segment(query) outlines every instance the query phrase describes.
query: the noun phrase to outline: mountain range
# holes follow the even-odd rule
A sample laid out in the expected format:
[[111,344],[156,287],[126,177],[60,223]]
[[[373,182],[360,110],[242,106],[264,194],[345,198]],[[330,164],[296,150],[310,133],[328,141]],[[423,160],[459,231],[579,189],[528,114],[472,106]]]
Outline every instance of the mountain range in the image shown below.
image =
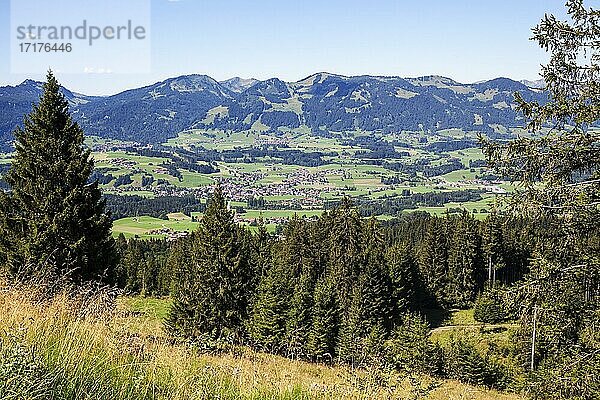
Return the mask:
[[[529,86],[507,78],[500,78],[472,84],[465,84],[440,76],[428,76],[417,78],[366,76],[349,77],[322,72],[311,75],[297,82],[285,82],[276,78],[264,80],[234,78],[220,82],[206,75],[186,75],[108,96],[86,96],[63,88],[63,92],[70,103],[73,116],[89,135],[146,143],[161,143],[183,131],[191,129],[215,129],[235,131],[257,131],[275,134],[282,131],[300,129],[321,135],[333,132],[364,131],[387,133],[402,131],[419,131],[432,132],[455,127],[467,131],[493,132],[496,126],[511,127],[523,126],[523,120],[513,104],[514,92],[519,92],[527,100],[546,101],[546,94],[537,84]],[[30,79],[16,86],[0,87],[0,147],[5,148],[11,144],[13,131],[41,94],[42,84]]]

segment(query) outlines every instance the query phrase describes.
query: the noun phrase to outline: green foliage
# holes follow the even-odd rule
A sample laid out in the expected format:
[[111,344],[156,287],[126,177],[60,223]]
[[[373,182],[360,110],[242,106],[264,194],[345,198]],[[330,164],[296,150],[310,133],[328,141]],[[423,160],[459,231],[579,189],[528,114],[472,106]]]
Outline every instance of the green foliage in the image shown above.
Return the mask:
[[383,244],[380,231],[377,227],[373,219],[366,224],[365,231],[365,257],[363,270],[359,274],[352,291],[350,304],[343,318],[337,346],[337,353],[340,361],[356,366],[370,366],[377,365],[381,355],[383,342],[387,336],[390,324],[391,310],[391,301],[389,277],[387,271],[383,270],[385,264]]
[[135,293],[144,296],[152,295],[157,296],[168,295],[171,288],[172,278],[171,270],[167,263],[169,246],[165,240],[138,240],[132,239],[128,240],[121,234],[116,241],[116,248],[119,255],[119,262],[110,277],[111,283],[118,287],[123,289],[128,293]]
[[[454,371],[452,376],[467,381],[499,388],[505,387],[508,375],[491,354],[473,353],[453,345],[442,354],[442,350],[430,340],[429,326],[410,311],[420,312],[431,303],[422,300],[429,295],[444,306],[467,305],[485,286],[483,224],[464,214],[443,217],[417,216],[384,224],[359,218],[348,202],[326,213],[315,221],[293,218],[277,239],[260,230],[253,235],[236,225],[218,188],[196,233],[172,243],[165,269],[173,271],[173,303],[166,321],[168,332],[209,349],[226,348],[232,343],[247,343],[260,350],[312,361],[347,364],[356,367],[396,368],[411,373],[438,373]],[[535,237],[528,227],[538,221],[524,220],[520,223],[508,224],[501,220],[499,246],[507,250],[521,237]],[[136,242],[131,242],[126,264],[133,264],[161,248],[143,252]],[[130,268],[132,275],[124,281],[138,282],[144,267]],[[512,357],[511,350],[503,348],[501,358]],[[520,263],[514,270],[515,277],[523,271]],[[235,290],[236,296],[244,302],[230,302]],[[242,280],[243,271],[244,292],[239,292]],[[504,270],[513,268],[508,262]],[[499,274],[498,282],[506,276]],[[120,246],[126,243],[121,237]]]
[[[351,300],[351,294],[354,284],[357,279],[364,260],[363,255],[364,246],[363,227],[361,219],[357,211],[352,205],[348,198],[344,198],[343,202],[334,212],[329,215],[330,221],[327,231],[328,273],[336,282],[337,301],[343,309],[348,307]],[[323,221],[327,223],[327,216]]]
[[494,290],[488,290],[477,296],[475,303],[473,316],[476,321],[484,323],[495,324],[505,321],[508,317],[502,297]]
[[279,353],[281,348],[286,329],[286,317],[289,307],[289,291],[288,282],[283,278],[284,276],[278,268],[272,268],[260,283],[257,296],[248,325],[248,330],[250,337],[256,345],[262,349],[274,353]]
[[407,313],[402,316],[400,323],[394,330],[385,344],[385,351],[387,362],[397,369],[409,372],[435,374],[439,372],[441,357],[439,350],[429,339],[429,324],[417,314]]
[[29,115],[24,118],[24,129],[18,128],[15,132],[15,151],[11,167],[5,178],[12,190],[0,197],[0,251],[3,255],[5,272],[12,279],[23,279],[44,277],[53,281],[66,278],[77,281],[102,278],[113,268],[115,261],[114,242],[110,235],[111,221],[104,211],[104,205],[97,184],[88,182],[93,169],[93,162],[89,150],[84,147],[84,132],[69,116],[69,104],[60,90],[60,85],[49,71],[42,96]]
[[[68,400],[75,399],[98,400],[110,399],[121,400],[142,400],[180,398],[193,399],[307,399],[310,395],[299,386],[279,390],[255,385],[249,387],[232,379],[231,375],[215,366],[208,365],[189,355],[184,366],[172,364],[170,352],[178,353],[179,348],[175,346],[167,347],[162,343],[154,343],[160,351],[135,349],[135,344],[139,337],[120,331],[120,336],[106,338],[108,324],[100,321],[93,323],[89,320],[84,323],[64,318],[51,324],[46,321],[27,331],[20,329],[0,333],[0,398],[19,400]],[[97,334],[98,324],[103,333]]]
[[284,231],[284,240],[275,245],[274,263],[281,265],[282,273],[279,278],[283,281],[289,281],[293,285],[289,308],[286,319],[285,352],[292,357],[309,358],[308,347],[309,335],[312,328],[313,311],[315,288],[318,277],[323,274],[323,257],[324,249],[320,245],[323,233],[315,224],[307,224],[294,217]]
[[383,366],[383,350],[384,342],[388,336],[388,332],[381,322],[372,323],[368,321],[360,311],[364,311],[364,304],[361,304],[361,295],[356,293],[346,316],[341,324],[340,330],[336,345],[336,353],[338,361],[356,367],[374,367]]
[[233,213],[228,209],[221,188],[217,186],[197,231],[188,240],[182,251],[177,252],[173,261],[180,268],[176,273],[176,285],[172,310],[166,322],[167,329],[172,335],[192,338],[203,336],[213,339],[224,339],[239,342],[244,335],[244,322],[247,317],[250,297],[255,289],[251,285],[253,281],[249,255],[247,234],[233,221]]
[[411,308],[415,308],[418,300],[418,295],[422,293],[422,289],[419,284],[419,278],[418,268],[416,262],[409,246],[407,245],[398,243],[393,245],[386,250],[386,262],[389,267],[389,276],[391,288],[391,300],[393,311],[393,315],[400,315]]
[[[484,286],[478,278],[484,271],[480,255],[482,251],[481,224],[466,214],[441,218],[425,216],[390,222],[385,226],[373,219],[363,220],[348,201],[312,222],[293,217],[277,240],[261,230],[252,235],[240,228],[235,228],[232,219],[217,217],[215,213],[228,213],[223,200],[213,199],[199,230],[188,238],[177,241],[171,246],[165,269],[173,271],[173,305],[166,323],[170,333],[180,337],[193,339],[204,345],[212,346],[214,339],[248,343],[261,350],[301,359],[346,363],[358,367],[396,365],[408,365],[412,369],[425,369],[424,365],[409,365],[408,356],[400,356],[396,362],[388,349],[413,340],[404,336],[402,329],[423,340],[427,339],[427,327],[406,321],[405,314],[410,311],[420,311],[431,304],[423,299],[432,296],[442,305],[464,305]],[[246,279],[245,301],[237,306],[214,295],[218,291],[212,280],[219,276],[219,290],[234,290],[240,277],[222,273],[221,265],[234,265],[242,257]],[[432,259],[427,250],[437,248],[446,259],[441,270],[432,270],[433,265],[421,262],[420,269],[416,260]],[[145,257],[133,241],[132,255],[126,257],[132,265]],[[434,351],[429,348],[418,348],[423,360],[430,366],[435,364],[422,354]],[[433,275],[435,286],[425,286],[423,276]],[[137,266],[127,281],[139,282]],[[226,320],[225,315],[236,315],[235,319]],[[433,287],[440,287],[437,292],[431,293]],[[233,233],[226,236],[221,230]]]
[[332,281],[326,278],[321,278],[317,283],[315,288],[314,295],[312,317],[312,325],[309,333],[307,347],[308,354],[316,360],[327,361],[332,361],[335,353],[334,348],[339,327],[338,312],[338,305],[335,293],[335,288]]
[[361,292],[360,295],[362,303],[362,314],[361,319],[372,327],[379,325],[388,329],[391,327],[390,319],[393,311],[391,301],[391,284],[389,274],[389,268],[386,267],[385,250],[382,231],[379,227],[374,217],[368,222],[364,228],[365,233],[364,267],[360,272],[356,284]]
[[308,358],[307,344],[309,339],[309,334],[311,329],[313,304],[313,296],[314,286],[313,279],[309,273],[302,273],[299,278],[294,290],[291,300],[290,308],[287,315],[285,344],[286,342],[286,353],[292,357],[299,357]]
[[32,349],[23,344],[19,337],[5,335],[7,336],[0,338],[0,398],[5,399],[44,399],[52,397],[53,389],[56,380],[45,366],[39,362]]
[[444,348],[444,369],[447,376],[461,381],[467,383],[485,386],[497,389],[505,389],[509,384],[511,379],[507,369],[491,357],[481,353],[472,343],[462,338],[453,338],[448,346]]
[[471,306],[476,285],[476,272],[481,270],[482,266],[481,259],[481,241],[480,237],[477,233],[477,225],[473,217],[466,213],[462,213],[464,214],[457,220],[450,238],[448,257],[448,284],[445,288],[445,293],[446,302],[460,308],[465,308]]
[[420,273],[424,277],[427,288],[440,306],[464,308],[469,307],[472,303],[478,282],[477,278],[480,274],[483,267],[481,237],[478,223],[467,213],[463,213],[458,216],[448,216],[444,219],[434,218],[429,222],[425,236],[418,249],[418,258]]
[[563,354],[555,354],[543,360],[536,371],[530,374],[525,390],[535,399],[567,399],[590,400],[598,399],[600,395],[600,355],[596,349],[585,347],[587,348],[566,350]]
[[506,266],[504,245],[502,224],[502,220],[494,210],[484,222],[482,235],[483,245],[484,261],[488,270],[487,279],[488,283],[493,286],[496,281],[496,277],[498,270],[502,271]]
[[446,226],[442,224],[442,220],[432,219],[426,228],[425,236],[419,247],[418,253],[419,259],[418,258],[420,273],[424,278],[427,289],[441,306],[445,301],[444,290],[447,284],[448,266],[447,241]]
[[[535,138],[520,138],[508,143],[486,143],[484,148],[489,164],[498,173],[519,183],[520,188],[512,200],[510,211],[536,214],[548,221],[543,239],[538,242],[529,274],[517,287],[515,297],[521,308],[519,339],[522,363],[532,370],[531,397],[574,398],[598,398],[597,385],[583,385],[588,376],[583,366],[592,361],[600,350],[598,342],[587,340],[586,332],[597,327],[593,321],[600,306],[600,261],[598,244],[600,212],[600,131],[590,128],[600,120],[600,11],[585,7],[582,0],[568,0],[566,6],[571,21],[561,21],[548,14],[533,30],[535,41],[550,54],[550,61],[542,67],[542,75],[547,85],[550,100],[546,103],[528,102],[516,95],[519,107],[528,121],[530,130],[541,133]],[[566,379],[556,380],[564,374]],[[552,129],[541,132],[546,126]]]
[[[597,398],[600,394],[596,380],[598,375],[589,375],[590,371],[597,370],[597,354],[600,354],[600,342],[597,337],[598,327],[598,297],[594,292],[598,286],[590,287],[591,282],[598,282],[598,264],[595,264],[596,271],[586,276],[579,271],[568,270],[580,260],[586,260],[581,254],[573,254],[556,245],[554,250],[545,252],[532,263],[532,271],[527,280],[520,288],[518,300],[526,308],[520,320],[520,328],[518,334],[522,359],[529,369],[533,363],[533,370],[530,375],[532,379],[528,386],[533,397],[543,398],[549,394],[548,388],[556,388],[556,399],[585,398]],[[590,254],[598,254],[598,248],[589,247]],[[566,381],[557,380],[557,376],[565,376]],[[580,245],[573,245],[574,249]]]

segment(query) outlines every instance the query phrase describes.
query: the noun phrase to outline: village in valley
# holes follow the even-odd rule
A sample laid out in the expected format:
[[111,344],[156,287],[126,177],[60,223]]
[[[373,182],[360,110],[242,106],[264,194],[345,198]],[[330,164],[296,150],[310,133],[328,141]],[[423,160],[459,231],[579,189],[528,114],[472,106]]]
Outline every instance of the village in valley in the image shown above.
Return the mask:
[[[206,201],[218,183],[229,200],[237,222],[251,226],[264,223],[272,232],[295,215],[302,218],[315,217],[347,196],[365,204],[389,202],[416,197],[409,210],[423,210],[440,214],[450,209],[464,209],[482,217],[489,211],[489,205],[494,198],[507,193],[508,183],[487,174],[480,150],[471,148],[449,152],[431,152],[409,143],[404,150],[413,154],[409,159],[385,160],[388,164],[366,159],[362,161],[351,154],[368,151],[356,146],[346,146],[343,140],[313,138],[309,145],[302,136],[287,135],[282,137],[264,134],[251,134],[236,141],[213,132],[189,132],[167,142],[168,146],[103,140],[90,140],[101,185],[105,193],[155,198],[168,197],[194,197],[201,203]],[[134,227],[120,231],[120,224],[116,224],[115,232],[146,236],[176,238],[186,234],[196,223],[201,213],[169,213],[167,222],[159,219],[142,231],[138,229],[141,224],[133,219],[129,221]],[[284,160],[270,157],[251,158],[242,154],[265,148],[281,151],[297,149],[309,154],[327,147],[327,152],[320,165],[310,166],[286,164]],[[453,201],[451,195],[446,203],[418,202],[423,193],[453,193],[457,195],[466,191],[479,193],[476,197]],[[445,163],[454,167],[448,172],[442,168],[439,174],[425,174],[414,167],[424,163],[434,170]],[[191,158],[193,164],[177,164],[177,168],[173,167],[174,160],[179,161],[178,151],[188,158],[190,154],[198,154],[197,158]],[[223,155],[221,160],[202,160],[206,148]],[[233,145],[235,150],[243,156],[238,159],[225,158]],[[198,165],[204,165],[213,172],[203,173],[196,170]],[[437,139],[446,142],[452,139],[441,135]],[[377,218],[387,218],[383,212]]]

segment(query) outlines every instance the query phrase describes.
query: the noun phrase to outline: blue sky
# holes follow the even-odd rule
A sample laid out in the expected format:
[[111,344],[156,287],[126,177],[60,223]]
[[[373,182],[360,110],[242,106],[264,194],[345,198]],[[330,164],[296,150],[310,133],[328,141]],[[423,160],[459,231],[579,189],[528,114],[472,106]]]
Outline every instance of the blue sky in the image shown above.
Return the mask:
[[[115,74],[59,74],[59,80],[70,89],[87,94],[111,94],[178,75],[196,73],[209,75],[219,80],[235,76],[262,78],[278,77],[288,81],[296,81],[314,72],[325,71],[347,75],[390,75],[408,77],[428,75],[443,75],[461,82],[471,82],[503,76],[515,79],[538,79],[539,66],[548,56],[528,39],[531,35],[531,28],[548,12],[564,18],[564,0],[493,0],[379,0],[256,0],[252,1],[224,0],[151,0],[151,67],[149,73]],[[27,78],[42,79],[40,75],[11,74],[9,61],[10,21],[9,0],[0,1],[0,85],[15,84]],[[588,1],[588,5],[597,6],[598,1]],[[123,63],[133,62],[123,58]]]

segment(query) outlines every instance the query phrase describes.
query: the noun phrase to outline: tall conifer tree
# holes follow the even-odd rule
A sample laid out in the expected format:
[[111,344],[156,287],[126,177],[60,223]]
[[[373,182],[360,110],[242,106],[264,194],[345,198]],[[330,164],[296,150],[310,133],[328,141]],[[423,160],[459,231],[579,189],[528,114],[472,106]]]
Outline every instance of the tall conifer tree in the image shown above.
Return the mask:
[[449,271],[445,297],[447,302],[454,307],[466,307],[470,305],[475,293],[476,283],[476,275],[480,267],[481,261],[480,251],[481,245],[479,235],[477,235],[477,229],[476,222],[470,214],[464,212],[461,216],[453,220],[453,231],[450,240],[450,246],[448,257],[448,265]]
[[438,218],[432,218],[428,223],[426,230],[424,239],[420,246],[419,251],[418,258],[420,272],[424,278],[427,289],[432,296],[439,302],[443,304],[445,302],[444,291],[448,281],[448,254],[446,232],[446,227],[443,222]]
[[290,289],[290,282],[289,277],[285,268],[279,265],[274,265],[260,283],[255,303],[247,325],[250,336],[256,344],[265,350],[275,353],[279,353],[284,346],[283,339],[285,334],[286,318],[289,309]]
[[502,271],[505,268],[503,242],[501,220],[496,212],[494,210],[484,222],[482,229],[482,244],[484,255],[484,260],[487,271],[486,281],[488,286],[494,286],[497,280],[497,275],[498,271]]
[[47,79],[39,102],[24,120],[24,127],[15,131],[15,151],[12,165],[5,178],[11,189],[9,193],[3,196],[0,211],[0,232],[4,239],[1,245],[8,276],[14,278],[67,278],[77,281],[101,278],[115,265],[116,257],[111,232],[112,222],[105,212],[104,204],[97,182],[88,182],[94,166],[90,151],[84,147],[84,131],[71,119],[68,102],[60,90],[60,86],[52,72],[48,72]]
[[422,288],[417,266],[410,249],[407,245],[397,243],[388,248],[386,252],[386,263],[388,267],[391,286],[391,299],[393,310],[393,315],[395,319],[401,314],[416,307],[417,296]]
[[334,349],[339,327],[338,306],[336,299],[333,282],[326,277],[321,277],[315,286],[311,329],[308,338],[307,349],[310,356],[317,360],[326,361],[333,361]]
[[344,198],[340,206],[331,212],[329,216],[331,219],[331,223],[328,233],[329,234],[328,241],[329,258],[328,273],[336,284],[336,290],[338,297],[337,301],[342,309],[348,309],[353,286],[362,268],[364,259],[362,258],[364,249],[363,223],[357,211],[348,198]]
[[549,62],[541,68],[549,98],[545,103],[528,102],[516,93],[516,101],[528,122],[528,128],[538,134],[531,137],[521,137],[507,143],[486,142],[484,148],[488,163],[498,175],[510,177],[519,186],[514,195],[511,210],[522,214],[527,213],[550,222],[547,240],[539,244],[524,282],[517,291],[521,308],[521,344],[523,360],[533,371],[531,388],[535,398],[574,399],[600,398],[600,386],[597,373],[587,373],[600,370],[600,343],[590,332],[596,332],[600,321],[598,310],[600,306],[600,259],[597,248],[589,245],[588,238],[598,237],[600,216],[600,131],[591,128],[600,122],[600,10],[586,7],[583,0],[569,0],[565,3],[570,19],[563,21],[548,13],[533,30],[533,38],[550,56]]
[[253,291],[251,275],[252,271],[244,233],[234,220],[233,212],[229,210],[220,186],[217,186],[210,200],[197,232],[193,236],[189,252],[180,254],[185,259],[180,263],[179,284],[175,291],[173,306],[166,323],[171,333],[175,335],[193,337],[204,335],[214,339],[223,338],[241,339],[244,333],[244,323],[248,315],[249,301]]
[[288,354],[292,357],[307,357],[307,345],[309,334],[311,327],[311,315],[313,304],[313,296],[315,284],[313,277],[308,273],[305,272],[299,277],[298,282],[295,286],[291,301],[291,305],[287,316],[286,327],[286,338],[285,338]]

